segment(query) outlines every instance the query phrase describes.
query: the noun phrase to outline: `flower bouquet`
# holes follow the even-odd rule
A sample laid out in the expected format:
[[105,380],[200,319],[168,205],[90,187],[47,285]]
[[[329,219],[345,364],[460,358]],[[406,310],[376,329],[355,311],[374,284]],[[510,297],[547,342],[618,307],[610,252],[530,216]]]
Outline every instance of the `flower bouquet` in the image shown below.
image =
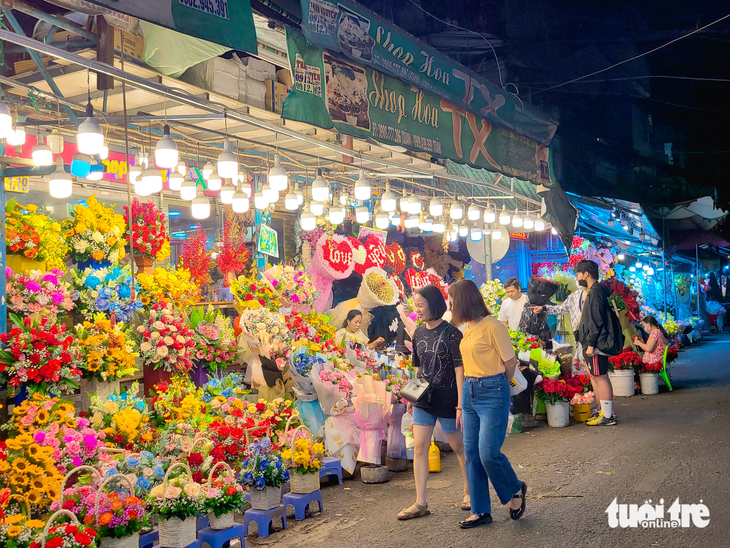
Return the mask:
[[177,268],[170,266],[166,268],[157,267],[150,273],[142,273],[137,278],[140,290],[140,299],[145,308],[151,304],[170,303],[176,309],[183,312],[187,311],[199,301],[201,297],[200,287],[192,281],[191,272],[186,268]]
[[314,285],[310,276],[302,271],[291,266],[284,266],[280,264],[273,267],[264,272],[264,276],[269,280],[284,307],[291,307],[295,310],[307,311],[313,304],[320,294]]
[[515,331],[510,329],[509,332],[516,354],[523,352],[529,352],[534,349],[543,348],[540,340],[535,337],[526,335],[519,330]]
[[6,205],[5,226],[6,248],[10,256],[16,255],[24,259],[35,260],[45,264],[47,269],[64,269],[66,255],[68,254],[69,248],[61,233],[61,225],[52,218],[45,209],[32,204],[21,205],[11,198]]
[[[210,527],[215,530],[227,529],[235,525],[234,513],[242,511],[245,503],[243,487],[236,480],[235,474],[229,466],[223,463],[219,463],[212,468],[204,491],[204,506],[210,521]],[[216,470],[220,467],[227,469],[223,474],[218,475]]]
[[501,303],[503,302],[507,295],[502,283],[499,279],[493,279],[495,280],[485,282],[480,288],[480,291],[489,311],[496,317],[499,313],[499,309],[501,308]]
[[134,312],[142,308],[142,303],[137,300],[132,300],[131,274],[129,265],[122,267],[109,267],[97,269],[88,268],[79,273],[74,271],[73,287],[76,291],[76,301],[78,310],[90,321],[96,314],[101,312],[107,315],[114,313],[117,320],[125,323],[129,322]]
[[111,394],[103,402],[98,395],[92,395],[89,413],[89,419],[92,427],[102,429],[106,437],[106,444],[131,451],[138,450],[148,447],[153,440],[153,435],[149,426],[149,416],[146,405],[143,399],[133,396],[138,390],[138,383],[135,382],[131,387],[129,392]]
[[409,379],[405,378],[397,377],[393,375],[388,375],[386,379],[383,380],[386,386],[386,391],[387,391],[393,394],[393,403],[401,403],[406,404],[408,403],[406,399],[400,397],[400,392],[405,386],[408,383]]
[[101,469],[105,478],[120,474],[125,476],[134,486],[136,496],[145,499],[151,490],[162,483],[165,475],[164,463],[161,458],[148,451],[143,451],[137,456],[131,456],[125,457],[117,454],[115,458],[103,463]]
[[97,380],[103,382],[112,382],[124,377],[132,375],[136,372],[135,361],[132,342],[127,340],[127,335],[123,324],[119,323],[114,324],[103,315],[97,314],[94,319],[94,323],[86,321],[76,326],[76,331],[81,355],[85,362],[82,366],[82,378],[89,380]]
[[47,428],[51,420],[60,423],[75,423],[75,412],[74,405],[70,402],[60,400],[55,397],[51,397],[40,392],[36,392],[20,404],[15,406],[11,418],[4,424],[0,425],[0,429],[7,431],[10,438],[14,438],[20,434],[27,433],[32,434],[35,430]]
[[353,390],[353,386],[348,375],[345,373],[337,369],[323,369],[319,374],[319,378],[325,386],[327,388],[331,390],[334,389],[344,394],[344,397],[349,398]]
[[220,241],[218,243],[218,268],[220,272],[224,277],[224,286],[228,287],[231,280],[243,273],[251,253],[247,248],[245,235],[246,229],[242,222],[235,218],[227,218],[224,223]]
[[208,239],[206,235],[206,230],[197,229],[183,243],[182,251],[180,255],[180,266],[188,271],[190,275],[190,281],[197,286],[203,286],[211,282],[210,271],[213,265],[212,256],[213,251],[208,249]]
[[181,313],[174,310],[171,304],[156,303],[133,332],[139,344],[140,356],[145,366],[155,369],[160,368],[167,372],[175,372],[187,374],[192,366],[192,360],[195,344],[194,332],[187,326]]
[[[195,542],[197,536],[196,519],[205,513],[205,500],[202,486],[192,480],[190,470],[185,464],[175,463],[169,467],[162,484],[157,486],[152,489],[146,499],[149,511],[157,517],[159,525],[160,545],[171,548],[184,548]],[[174,478],[170,477],[171,472],[181,468],[185,473]]]
[[547,404],[556,404],[562,402],[570,402],[576,394],[582,394],[584,389],[584,384],[575,377],[570,377],[562,376],[556,379],[544,379],[535,385],[536,395]]
[[150,260],[149,266],[151,266],[151,260],[164,261],[170,254],[170,245],[165,222],[165,214],[161,212],[153,202],[140,203],[139,199],[135,197],[131,207],[131,224],[129,206],[124,206],[125,213],[124,218],[127,225],[132,232],[133,255],[137,255]]
[[74,306],[69,289],[71,285],[63,280],[65,273],[61,270],[55,269],[47,272],[32,270],[26,274],[7,272],[11,274],[7,278],[6,295],[10,311],[22,316],[28,316],[34,321],[45,317],[54,322],[59,317],[72,310]]
[[[235,364],[238,358],[238,345],[230,319],[214,309],[211,306],[205,314],[201,308],[194,309],[190,316],[190,327],[195,331],[195,357],[200,366],[212,374],[219,374],[225,369]],[[205,383],[206,378],[200,378],[200,385]]]
[[575,394],[572,398],[570,402],[572,406],[583,405],[589,405],[595,401],[595,395],[593,391],[587,391],[589,392]]
[[642,361],[641,356],[630,347],[626,347],[620,354],[609,358],[609,371],[615,371],[619,370],[623,371],[627,370],[631,370],[635,371],[642,366]]
[[98,202],[93,194],[86,200],[86,204],[75,204],[72,218],[63,221],[62,227],[66,241],[71,246],[71,255],[74,261],[78,262],[81,269],[86,267],[81,264],[93,261],[99,263],[105,262],[115,264],[125,257],[124,243],[123,236],[126,230],[126,225],[123,216],[114,212],[113,207],[108,207]]
[[64,325],[58,325],[44,318],[38,322],[31,322],[30,318],[21,319],[13,314],[9,314],[14,325],[9,333],[0,334],[0,341],[5,347],[0,353],[0,381],[7,381],[11,386],[16,387],[26,384],[30,393],[38,391],[49,393],[71,392],[78,387],[77,381],[82,373],[75,364],[79,361],[79,349],[72,335],[68,334]]
[[252,441],[246,449],[246,458],[243,463],[239,480],[242,484],[251,487],[251,504],[254,509],[267,510],[278,507],[281,501],[281,485],[290,480],[290,476],[276,448],[268,437]]
[[21,512],[6,516],[0,526],[0,544],[6,548],[28,548],[38,534],[39,535],[45,526],[45,521],[36,519],[31,519],[30,510],[24,497],[17,495],[10,495],[8,488],[2,493],[0,493],[0,511],[11,499],[17,499],[23,502],[23,507],[25,514]]
[[238,402],[243,402],[247,407],[248,403],[240,399],[252,391],[239,388],[244,385],[243,377],[240,373],[232,372],[219,379],[214,377],[203,385],[203,402],[210,403],[215,399],[222,398],[218,401],[221,405],[231,398]]
[[260,354],[276,362],[280,370],[284,368],[291,352],[289,332],[286,326],[285,318],[278,313],[262,307],[263,308],[243,310],[239,322],[239,326],[250,339],[249,345],[257,346]]
[[267,307],[273,310],[279,310],[279,302],[269,282],[256,280],[254,277],[240,276],[230,282],[230,288],[236,301],[237,309],[241,311],[248,309],[257,309],[263,307]]
[[[66,510],[61,510],[50,517],[49,522],[43,532],[30,543],[29,548],[88,548],[92,546],[96,546],[98,542],[98,535],[95,529],[80,524],[74,514]],[[73,519],[71,523],[58,525],[48,528],[48,525],[61,513]]]
[[162,382],[154,386],[152,392],[154,396],[152,400],[153,420],[157,426],[163,426],[167,424],[184,425],[189,428],[206,421],[205,412],[206,407],[202,397],[202,390],[194,385],[185,375],[173,376],[170,382]]
[[[318,489],[320,484],[319,472],[322,466],[322,460],[324,456],[324,446],[320,443],[315,443],[309,430],[303,425],[294,430],[289,439],[289,446],[281,452],[281,456],[290,472],[291,489],[292,493],[309,493]],[[304,437],[296,437],[301,433]]]
[[77,467],[94,464],[106,454],[106,448],[104,444],[105,434],[92,429],[88,420],[84,418],[78,418],[75,422],[68,421],[63,424],[56,422],[51,423],[45,430],[37,430],[33,436],[33,441],[43,447],[49,447],[53,449],[52,457],[59,472],[65,474]]
[[[217,419],[209,424],[206,434],[214,443],[214,447],[211,452],[214,462],[226,462],[236,465],[240,464],[244,458],[246,442],[246,430],[256,426],[256,422],[253,418],[247,417],[246,418],[229,416],[224,419]],[[259,432],[253,432],[252,435],[262,435],[266,430]]]

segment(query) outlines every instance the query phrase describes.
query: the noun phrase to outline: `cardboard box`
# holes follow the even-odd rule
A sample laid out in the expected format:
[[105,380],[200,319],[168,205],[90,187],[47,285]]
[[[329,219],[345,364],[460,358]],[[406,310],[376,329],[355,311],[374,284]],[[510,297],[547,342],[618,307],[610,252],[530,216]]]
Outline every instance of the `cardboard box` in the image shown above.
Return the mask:
[[266,110],[279,114],[282,114],[283,103],[291,90],[291,89],[284,84],[270,80],[266,82]]
[[[123,49],[125,58],[132,59],[143,62],[144,40],[141,36],[135,36],[125,32],[124,35],[124,44]],[[114,28],[114,47],[115,55],[121,56],[121,45],[122,33],[119,28]]]
[[277,71],[277,81],[283,84],[289,89],[293,88],[293,81],[290,69],[281,69]]

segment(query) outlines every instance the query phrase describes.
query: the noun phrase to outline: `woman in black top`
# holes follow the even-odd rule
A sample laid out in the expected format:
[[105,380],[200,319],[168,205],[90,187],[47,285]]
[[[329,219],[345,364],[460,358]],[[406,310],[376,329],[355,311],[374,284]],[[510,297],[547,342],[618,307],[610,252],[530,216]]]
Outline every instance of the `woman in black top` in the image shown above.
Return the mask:
[[405,520],[430,514],[426,498],[427,482],[429,473],[428,455],[434,428],[438,420],[459,460],[464,484],[464,500],[461,509],[470,510],[468,485],[466,477],[463,438],[461,426],[461,409],[459,405],[464,378],[461,355],[459,350],[462,334],[457,328],[441,319],[446,310],[446,303],[439,289],[432,284],[419,290],[413,297],[417,318],[425,323],[416,328],[413,338],[413,366],[418,369],[417,376],[427,379],[432,387],[428,401],[408,405],[413,414],[413,429],[415,445],[414,472],[416,487],[416,503],[398,513],[398,519]]

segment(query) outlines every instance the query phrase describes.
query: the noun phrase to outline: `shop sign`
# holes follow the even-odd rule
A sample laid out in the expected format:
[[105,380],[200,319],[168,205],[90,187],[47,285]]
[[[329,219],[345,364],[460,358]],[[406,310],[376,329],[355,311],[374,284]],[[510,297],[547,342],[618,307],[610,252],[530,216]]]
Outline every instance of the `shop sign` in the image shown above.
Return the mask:
[[279,257],[278,242],[278,233],[270,227],[266,225],[261,225],[259,235],[258,245],[257,248],[258,252],[274,257]]
[[509,235],[510,239],[515,240],[523,241],[527,241],[528,236],[527,233],[521,232],[523,233],[510,233]]
[[4,187],[5,191],[15,192],[20,193],[29,193],[29,177],[25,176],[19,177],[4,177]]
[[250,0],[155,0],[151,2],[147,0],[90,0],[92,3],[195,37],[234,49],[256,54],[258,49],[252,10]]
[[384,143],[504,174],[550,187],[550,152],[548,147],[504,128],[500,127],[464,108],[393,77],[334,55],[308,43],[304,36],[287,28],[288,53],[294,78],[293,90],[284,102],[282,118],[309,123],[363,139],[371,138]]
[[516,96],[493,84],[354,1],[332,2],[325,0],[300,0],[302,11],[302,29],[309,42],[330,51],[343,54],[363,66],[368,66],[434,95],[489,122],[533,139],[545,145],[549,144],[557,129],[557,123],[536,109],[525,105]]

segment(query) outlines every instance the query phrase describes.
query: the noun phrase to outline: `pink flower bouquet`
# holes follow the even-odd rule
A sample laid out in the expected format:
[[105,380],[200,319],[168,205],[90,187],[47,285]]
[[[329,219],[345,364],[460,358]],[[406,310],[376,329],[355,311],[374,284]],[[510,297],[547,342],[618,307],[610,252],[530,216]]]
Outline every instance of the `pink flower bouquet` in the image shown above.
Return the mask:
[[194,332],[186,324],[182,314],[174,310],[170,304],[159,303],[154,305],[141,325],[137,327],[134,333],[139,343],[140,356],[145,364],[156,369],[162,367],[165,371],[187,373],[192,367],[192,360],[195,344]]
[[17,273],[7,278],[6,291],[9,310],[23,316],[28,316],[34,321],[43,318],[47,318],[53,321],[58,317],[74,309],[74,304],[69,289],[69,284],[63,278],[65,274],[62,270],[55,269],[48,271],[33,270],[27,273]]

